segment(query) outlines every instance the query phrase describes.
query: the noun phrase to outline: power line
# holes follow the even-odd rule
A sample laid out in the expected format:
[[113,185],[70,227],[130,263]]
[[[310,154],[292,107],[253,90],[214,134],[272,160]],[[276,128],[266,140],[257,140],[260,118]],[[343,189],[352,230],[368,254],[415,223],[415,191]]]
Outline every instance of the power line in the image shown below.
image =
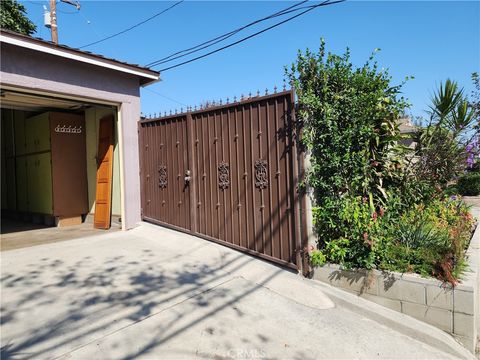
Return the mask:
[[275,24],[257,32],[234,42],[200,56],[191,59],[159,70],[161,72],[175,68],[198,60],[236,45],[261,34],[265,32],[288,22],[309,12],[319,7],[331,5],[339,3],[346,1],[347,0],[338,0],[332,1],[326,0],[321,3],[310,7],[306,10],[300,13]]
[[181,102],[169,97],[162,94],[147,87],[142,88],[150,92],[164,98],[172,102],[174,102],[180,105],[182,105],[186,107],[188,107],[189,106]]
[[96,41],[82,46],[78,48],[80,49],[91,46],[110,39],[125,33],[149,21],[163,14],[178,5],[185,1],[186,0],[182,0],[177,2],[169,7],[154,15],[130,27],[117,33],[111,35],[102,39]]
[[157,65],[163,63],[172,61],[178,58],[186,56],[195,52],[197,52],[229,38],[241,31],[247,28],[264,21],[276,17],[281,16],[293,11],[297,11],[302,8],[293,9],[304,3],[310,0],[305,0],[279,11],[275,13],[260,19],[258,19],[248,24],[224,34],[221,35],[197,45],[174,53],[149,64],[146,65],[147,67]]

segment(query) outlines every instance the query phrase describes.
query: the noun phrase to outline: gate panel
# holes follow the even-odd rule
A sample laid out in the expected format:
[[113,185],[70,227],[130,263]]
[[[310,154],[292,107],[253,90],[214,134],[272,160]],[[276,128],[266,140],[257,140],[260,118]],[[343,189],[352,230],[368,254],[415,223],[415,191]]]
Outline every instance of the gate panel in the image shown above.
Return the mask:
[[[176,227],[205,238],[296,268],[301,268],[301,254],[303,243],[300,238],[299,198],[297,193],[298,177],[297,153],[293,130],[293,93],[289,91],[268,96],[251,98],[240,102],[158,119],[140,121],[142,203],[143,219]],[[191,170],[191,182],[186,184],[184,178],[186,170]]]
[[185,181],[185,174],[188,169],[188,146],[186,116],[180,116],[155,121],[140,123],[139,133],[140,137],[141,155],[142,216],[146,219],[156,220],[185,229],[190,229],[190,190]]

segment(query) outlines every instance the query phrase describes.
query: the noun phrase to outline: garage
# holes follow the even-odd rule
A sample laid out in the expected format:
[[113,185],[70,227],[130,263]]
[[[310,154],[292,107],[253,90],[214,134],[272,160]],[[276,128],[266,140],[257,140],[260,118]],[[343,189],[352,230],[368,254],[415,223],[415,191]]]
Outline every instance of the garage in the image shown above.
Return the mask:
[[158,73],[148,69],[11,32],[2,30],[0,34],[2,50],[0,95],[1,125],[1,165],[2,249],[21,247],[23,243],[39,243],[85,236],[98,231],[133,228],[140,219],[140,204],[137,123],[140,117],[139,88],[160,79]]

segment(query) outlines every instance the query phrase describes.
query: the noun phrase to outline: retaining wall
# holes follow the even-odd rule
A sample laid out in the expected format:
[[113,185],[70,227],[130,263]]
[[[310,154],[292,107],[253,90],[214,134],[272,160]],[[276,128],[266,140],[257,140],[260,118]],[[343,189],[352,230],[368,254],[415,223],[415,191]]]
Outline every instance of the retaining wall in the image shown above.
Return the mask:
[[404,274],[374,270],[346,270],[337,265],[331,264],[315,268],[313,272],[313,278],[356,294],[364,298],[389,308],[414,317],[439,328],[451,334],[469,350],[474,354],[477,341],[477,336],[480,323],[479,278],[480,246],[480,226],[477,227],[467,252],[469,268],[463,276],[461,283],[454,287],[432,278],[423,278],[415,274]]

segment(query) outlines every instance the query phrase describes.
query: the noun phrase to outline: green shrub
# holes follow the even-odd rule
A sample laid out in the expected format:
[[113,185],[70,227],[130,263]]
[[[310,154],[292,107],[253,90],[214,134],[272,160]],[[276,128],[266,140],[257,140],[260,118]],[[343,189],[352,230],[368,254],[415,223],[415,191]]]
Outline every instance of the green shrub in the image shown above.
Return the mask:
[[310,252],[310,262],[312,266],[323,266],[326,262],[326,256],[319,250],[312,250],[314,251]]
[[347,268],[374,268],[406,272],[414,272],[427,276],[433,276],[454,284],[464,266],[464,250],[470,236],[472,221],[467,209],[456,199],[442,199],[442,192],[464,165],[465,152],[459,141],[464,133],[470,130],[473,117],[462,91],[455,83],[450,81],[435,94],[431,117],[428,127],[419,132],[416,150],[404,148],[397,121],[410,105],[401,95],[402,84],[393,85],[388,71],[380,68],[371,56],[363,66],[357,68],[351,62],[349,49],[343,55],[327,54],[322,40],[318,53],[307,50],[299,53],[296,61],[285,73],[294,87],[298,98],[298,124],[302,124],[302,140],[310,154],[310,164],[305,183],[313,189],[314,199],[313,218],[315,230],[319,239],[317,249],[309,253],[312,266],[322,266],[326,261],[340,264]]
[[415,272],[425,276],[433,276],[456,285],[458,278],[465,267],[464,255],[470,239],[473,219],[466,206],[459,199],[451,198],[433,201],[427,206],[420,204],[405,212],[398,220],[398,226],[391,227],[391,241],[386,244],[383,255],[378,267],[382,269],[403,272]]
[[464,195],[471,196],[475,196],[480,195],[480,173],[470,173],[462,176],[458,179],[457,187],[459,194]]

